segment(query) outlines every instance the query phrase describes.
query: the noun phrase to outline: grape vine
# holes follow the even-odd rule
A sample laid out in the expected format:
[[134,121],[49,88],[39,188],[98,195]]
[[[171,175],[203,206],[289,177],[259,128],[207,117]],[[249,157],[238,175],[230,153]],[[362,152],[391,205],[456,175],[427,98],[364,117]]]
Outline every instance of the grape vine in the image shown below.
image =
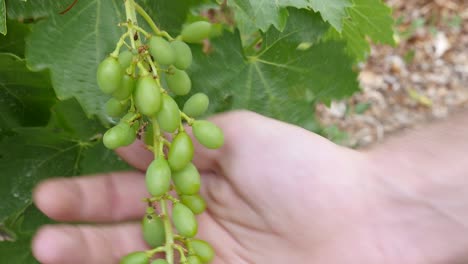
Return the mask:
[[[206,204],[199,192],[201,183],[200,174],[192,162],[194,151],[192,139],[185,130],[185,125],[191,126],[195,138],[204,146],[210,149],[217,149],[223,146],[224,138],[221,129],[209,121],[196,119],[204,114],[209,105],[209,97],[202,93],[195,94],[188,99],[181,110],[172,96],[185,96],[191,92],[191,80],[185,70],[192,64],[192,54],[189,44],[200,43],[211,35],[212,25],[205,21],[195,22],[185,27],[177,38],[158,28],[144,9],[133,0],[125,0],[126,21],[119,25],[128,28],[117,43],[114,51],[100,63],[97,72],[97,83],[102,92],[113,96],[104,106],[108,115],[120,119],[119,123],[107,131],[103,137],[103,144],[110,149],[115,149],[132,144],[141,135],[148,149],[154,153],[154,159],[146,171],[146,187],[151,196],[143,199],[148,206],[142,221],[143,238],[152,249],[145,251],[132,253],[122,258],[121,264],[161,264],[184,263],[188,264],[209,263],[214,257],[214,250],[208,242],[195,238],[199,227],[195,216],[206,210]],[[137,13],[145,20],[153,32],[149,33],[138,24]],[[165,259],[154,259],[158,253],[164,253]],[[173,205],[171,216],[169,212],[169,204]]]

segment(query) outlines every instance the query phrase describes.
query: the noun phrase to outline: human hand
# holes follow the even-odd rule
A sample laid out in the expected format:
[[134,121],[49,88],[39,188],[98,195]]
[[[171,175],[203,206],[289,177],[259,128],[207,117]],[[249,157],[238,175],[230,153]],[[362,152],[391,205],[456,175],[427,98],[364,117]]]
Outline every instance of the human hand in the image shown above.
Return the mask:
[[[383,181],[374,175],[374,168],[367,154],[340,147],[323,138],[302,129],[247,112],[236,112],[218,116],[212,119],[225,131],[226,145],[219,150],[207,150],[197,145],[194,162],[202,174],[203,187],[201,192],[208,202],[208,211],[199,217],[199,237],[214,245],[217,255],[214,264],[231,263],[323,263],[332,264],[419,263],[400,261],[412,259],[409,247],[405,252],[398,251],[400,242],[409,242],[400,232],[408,231],[398,225],[398,208],[385,190]],[[144,213],[145,205],[140,199],[146,194],[143,172],[124,172],[68,179],[55,179],[44,182],[35,190],[34,199],[38,207],[51,218],[61,221],[87,223],[99,223],[103,225],[60,225],[44,227],[36,235],[33,245],[34,254],[43,264],[100,263],[118,263],[119,258],[130,252],[147,248],[142,239],[139,222]],[[151,154],[139,143],[128,148],[120,149],[119,154],[132,165],[143,171],[152,159]]]

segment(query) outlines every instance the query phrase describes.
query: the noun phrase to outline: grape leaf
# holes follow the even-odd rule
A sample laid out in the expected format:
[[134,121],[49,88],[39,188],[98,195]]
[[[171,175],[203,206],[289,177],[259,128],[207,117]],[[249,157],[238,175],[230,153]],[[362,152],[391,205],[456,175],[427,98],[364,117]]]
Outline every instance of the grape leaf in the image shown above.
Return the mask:
[[31,236],[27,237],[22,237],[18,241],[14,242],[0,242],[0,255],[5,262],[9,264],[34,264],[38,263],[33,257],[30,248],[31,240]]
[[[95,131],[103,131],[103,127],[96,120],[89,120],[75,101],[60,102],[55,109],[54,117],[59,110],[62,115],[75,115],[74,126],[64,127],[63,123],[56,118],[52,118],[50,124],[46,127],[24,127],[16,128],[0,142],[0,168],[2,175],[0,182],[0,199],[5,202],[0,204],[0,224],[20,208],[26,207],[31,201],[31,190],[38,181],[51,177],[80,175],[84,173],[94,173],[125,169],[129,168],[112,151],[106,150],[99,140],[101,133]],[[87,128],[91,132],[84,132]]]
[[0,52],[8,53],[12,53],[20,57],[24,58],[25,44],[25,40],[26,36],[30,33],[30,28],[28,25],[15,21],[11,20],[7,20],[7,26],[9,29],[8,35],[2,36],[0,34]]
[[6,35],[7,31],[6,11],[6,9],[5,0],[0,0],[0,33],[4,35]]
[[287,8],[310,8],[317,12],[320,12],[324,20],[329,22],[336,30],[341,31],[342,27],[342,21],[346,16],[346,8],[351,6],[351,0],[329,0],[325,1],[321,0],[278,0],[274,1],[266,0],[235,0],[231,1],[228,1],[228,5],[233,8],[236,14],[236,19],[238,26],[243,34],[250,34],[259,29],[265,33],[272,25],[277,29],[281,31],[285,26],[288,15]]
[[347,40],[347,51],[359,61],[365,59],[370,51],[370,45],[366,38],[368,37],[377,43],[394,45],[393,30],[394,21],[391,14],[392,12],[391,8],[387,6],[380,0],[353,0],[353,6],[347,9],[349,16],[343,23],[342,39],[343,38]]
[[265,32],[269,29],[271,25],[281,30],[284,28],[288,15],[287,11],[284,7],[280,5],[281,1],[261,0],[234,0],[232,1],[228,1],[228,5],[234,9],[238,26],[246,32],[252,32],[259,29]]
[[350,0],[329,0],[325,1],[321,0],[310,0],[310,6],[314,10],[320,12],[324,20],[328,21],[337,31],[342,31],[342,22],[346,15],[346,8],[351,6]]
[[[173,35],[175,35],[179,33],[182,27],[185,22],[191,6],[197,2],[194,0],[161,0],[157,1],[151,0],[143,0],[142,5],[147,11],[154,20],[157,25],[162,29],[168,32]],[[139,23],[142,24],[143,20]]]
[[[289,9],[290,18],[283,32],[272,28],[265,34],[264,46],[261,52],[255,56],[245,57],[241,45],[239,33],[224,33],[223,37],[213,41],[213,52],[206,55],[199,49],[194,50],[195,62],[191,69],[191,75],[195,91],[202,91],[208,94],[213,98],[219,98],[211,106],[210,110],[214,112],[229,109],[249,109],[282,120],[308,127],[313,123],[313,116],[312,103],[318,101],[328,101],[334,98],[341,98],[352,93],[358,89],[357,74],[351,70],[353,62],[344,52],[345,44],[334,41],[320,41],[321,37],[325,34],[328,28],[319,15],[305,10]],[[307,49],[298,49],[298,45],[305,42],[311,46]]]
[[0,130],[8,130],[15,127],[24,126],[38,126],[47,124],[49,117],[49,109],[55,102],[55,96],[53,92],[48,74],[43,72],[32,72],[28,70],[24,61],[15,55],[8,53],[0,53]]
[[38,263],[31,254],[31,243],[32,237],[36,230],[42,225],[52,223],[53,221],[40,212],[33,204],[31,204],[21,210],[17,213],[9,217],[5,222],[5,226],[0,226],[0,233],[2,229],[8,228],[14,231],[15,235],[14,241],[8,241],[0,242],[0,255],[4,259],[8,260],[8,263],[14,263],[22,264],[27,263],[29,264]]
[[43,0],[26,1],[10,0],[6,0],[7,6],[7,14],[9,19],[21,21],[26,21],[24,20],[33,21],[38,20],[47,17],[52,14],[57,14],[66,8],[70,4],[69,1]]
[[94,0],[92,1],[79,1],[66,15],[53,14],[45,21],[40,22],[33,26],[33,32],[27,41],[26,58],[30,67],[35,71],[50,68],[52,81],[57,96],[61,101],[75,96],[88,115],[99,114],[104,103],[107,98],[97,87],[95,74],[99,62],[112,51],[122,32],[116,25],[122,20],[122,2],[115,0],[110,1]]

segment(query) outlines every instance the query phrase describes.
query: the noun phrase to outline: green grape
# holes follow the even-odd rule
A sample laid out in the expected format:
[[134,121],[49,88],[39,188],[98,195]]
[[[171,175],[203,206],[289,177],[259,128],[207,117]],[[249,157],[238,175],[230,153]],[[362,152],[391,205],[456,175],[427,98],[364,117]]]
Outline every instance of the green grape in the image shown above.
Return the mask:
[[190,243],[195,253],[203,263],[207,263],[211,262],[214,258],[215,254],[215,252],[213,248],[208,242],[201,240],[198,239],[194,239],[190,241]]
[[117,99],[122,100],[128,99],[133,92],[135,88],[136,83],[136,79],[128,74],[124,74],[122,78],[120,87],[112,94],[113,97]]
[[196,195],[182,195],[180,199],[182,203],[188,207],[193,213],[197,215],[203,213],[206,209],[206,203],[203,197],[198,194],[194,194]]
[[129,68],[133,60],[133,53],[127,50],[122,52],[119,55],[118,60],[121,67],[124,71],[128,68]]
[[173,49],[168,41],[161,37],[153,36],[149,41],[149,49],[151,54],[157,63],[164,65],[173,65],[176,59],[176,55]]
[[168,262],[164,259],[159,259],[155,260],[152,262],[150,263],[153,264],[168,264]]
[[119,117],[123,115],[127,109],[128,104],[123,104],[118,100],[114,98],[112,98],[108,100],[105,105],[105,110],[107,114],[111,117]]
[[145,252],[135,252],[127,255],[120,260],[119,264],[148,264],[149,262],[149,258],[146,254]]
[[138,110],[143,114],[149,116],[154,116],[160,110],[161,106],[161,92],[156,82],[152,77],[148,75],[143,77],[138,81],[135,92],[134,96],[135,104]]
[[194,155],[194,151],[193,144],[191,138],[184,132],[180,132],[174,139],[171,144],[168,155],[168,161],[170,166],[173,171],[178,171],[186,167],[192,160]]
[[161,128],[165,131],[171,133],[175,132],[180,125],[181,121],[180,109],[174,99],[165,93],[162,98],[162,105],[161,109],[158,114],[157,119]]
[[197,21],[187,26],[183,29],[181,34],[182,38],[182,40],[188,43],[199,43],[210,36],[212,26],[209,22],[203,21]]
[[164,194],[169,191],[171,184],[171,170],[168,163],[162,155],[152,162],[148,168],[146,174],[146,186],[149,193],[153,196],[160,196]]
[[100,63],[98,67],[97,74],[97,79],[98,85],[102,92],[107,94],[111,94],[117,90],[120,86],[123,72],[119,63],[117,59],[109,56]]
[[189,46],[185,43],[181,41],[177,40],[171,43],[171,46],[175,52],[176,55],[174,65],[177,68],[181,70],[186,70],[192,63],[193,57],[192,52]]
[[183,169],[173,173],[172,178],[174,182],[177,192],[184,195],[193,195],[198,193],[200,189],[201,182],[200,175],[196,167],[191,163],[187,164]]
[[194,214],[190,209],[181,203],[176,203],[173,208],[173,212],[172,216],[174,225],[177,230],[179,234],[185,237],[190,238],[194,237],[197,233],[198,229],[198,224]]
[[205,113],[209,106],[209,99],[207,95],[203,93],[197,93],[192,96],[188,99],[184,105],[183,110],[184,113],[191,117],[197,117],[201,116]]
[[192,84],[190,79],[187,73],[184,71],[173,68],[172,70],[172,74],[167,74],[166,77],[166,81],[169,88],[174,94],[181,96],[186,95],[190,92]]
[[105,146],[109,149],[117,149],[117,148],[130,145],[134,141],[136,136],[135,131],[129,124],[125,123],[119,123],[118,125],[110,129],[104,134],[103,138],[103,142]]
[[144,239],[149,246],[153,247],[158,247],[164,245],[166,237],[165,229],[163,220],[153,213],[154,214],[149,214],[144,217],[142,221],[142,230]]
[[200,264],[204,263],[200,260],[200,258],[196,256],[189,256],[187,259],[188,264]]
[[199,142],[204,146],[210,149],[217,149],[221,147],[224,143],[224,136],[222,131],[219,127],[212,123],[204,120],[195,121],[192,126],[194,135]]
[[136,139],[138,128],[138,124],[140,123],[134,123],[137,125],[129,126],[131,125],[125,122],[122,122],[118,125],[121,125],[125,127],[125,131],[126,131],[125,135],[126,135],[123,142],[123,146],[128,146],[132,144]]

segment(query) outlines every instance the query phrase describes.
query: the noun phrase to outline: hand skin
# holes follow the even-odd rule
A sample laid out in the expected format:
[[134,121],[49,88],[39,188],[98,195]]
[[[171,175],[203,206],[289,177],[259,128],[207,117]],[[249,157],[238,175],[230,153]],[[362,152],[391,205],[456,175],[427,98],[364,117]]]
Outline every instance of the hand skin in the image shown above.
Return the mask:
[[[248,112],[234,112],[217,116],[211,119],[225,131],[226,143],[222,149],[214,151],[196,145],[195,164],[202,173],[203,186],[202,195],[207,199],[209,210],[199,217],[199,236],[214,245],[217,255],[214,264],[254,264],[295,263],[330,264],[468,264],[468,114],[462,115],[449,122],[406,134],[371,149],[360,152],[340,147],[308,131]],[[34,192],[34,202],[48,216],[59,221],[85,223],[78,225],[64,224],[43,227],[33,239],[33,255],[43,264],[97,264],[118,263],[120,257],[130,252],[147,248],[141,238],[139,223],[145,208],[140,198],[147,196],[143,172],[120,172],[116,173],[66,179],[53,179],[41,183]],[[144,170],[153,157],[139,143],[117,151],[121,156],[138,169]]]

